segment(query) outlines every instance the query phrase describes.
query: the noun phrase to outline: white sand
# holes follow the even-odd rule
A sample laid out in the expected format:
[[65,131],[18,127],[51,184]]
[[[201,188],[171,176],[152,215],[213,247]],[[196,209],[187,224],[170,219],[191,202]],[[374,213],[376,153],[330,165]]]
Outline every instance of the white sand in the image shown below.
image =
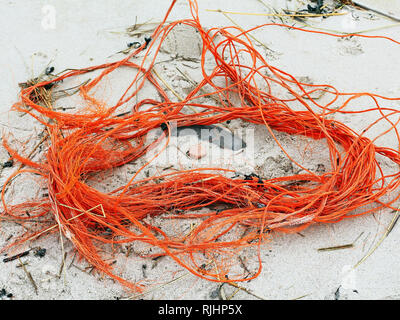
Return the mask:
[[[50,2],[56,12],[55,29],[43,29],[42,22],[45,15],[42,10],[48,1],[34,1],[26,2],[9,0],[1,3],[0,68],[2,72],[2,83],[0,87],[0,128],[6,132],[11,129],[16,139],[27,142],[27,150],[31,149],[41,128],[30,119],[9,111],[11,105],[17,100],[18,84],[42,72],[49,62],[58,72],[66,68],[77,68],[120,59],[123,55],[115,53],[126,48],[126,42],[137,41],[123,33],[125,28],[137,22],[160,21],[164,16],[169,1],[144,0],[98,1],[65,1],[57,0]],[[258,278],[242,285],[259,296],[269,299],[292,299],[303,296],[308,299],[395,299],[400,297],[400,271],[397,264],[400,251],[400,227],[396,227],[373,254],[355,270],[348,272],[381,237],[393,216],[389,211],[331,225],[316,225],[297,235],[276,235],[262,254],[264,269]],[[345,92],[367,91],[389,96],[400,96],[400,65],[398,61],[400,47],[386,41],[355,38],[344,40],[292,31],[276,27],[267,27],[252,34],[275,52],[270,52],[258,45],[259,51],[267,54],[272,64],[298,77],[306,77],[314,83],[328,83]],[[38,286],[37,295],[18,261],[0,263],[0,288],[12,293],[15,299],[112,299],[129,296],[119,284],[83,269],[89,266],[84,261],[71,263],[74,256],[70,242],[64,241],[64,248],[67,254],[65,273],[58,277],[62,257],[59,237],[53,235],[26,245],[26,249],[37,246],[48,249],[44,258],[31,255],[21,258]],[[218,299],[218,284],[200,280],[177,267],[168,257],[156,264],[150,260],[143,260],[133,255],[126,259],[123,253],[115,256],[122,275],[131,280],[151,279],[154,285],[161,285],[174,278],[178,280],[140,297],[147,299]],[[257,128],[255,163],[249,167],[239,165],[239,169],[254,169],[257,165],[266,177],[292,173],[270,136],[261,128]],[[349,32],[393,24],[394,22],[371,13],[351,10],[348,15],[308,21],[316,26]],[[208,12],[204,9],[222,9],[228,11],[269,12],[260,2],[255,0],[242,1],[200,0],[200,18],[204,27],[224,26],[232,24],[219,13]],[[313,170],[327,162],[327,152],[322,144],[315,143],[305,152],[307,141],[297,137],[293,139],[280,135],[287,151],[295,157],[305,156],[304,164]],[[176,75],[176,66],[184,68],[178,60],[158,70],[182,96],[189,85]],[[343,115],[335,117],[356,130],[361,130],[376,117],[372,114],[355,116]],[[231,15],[245,29],[270,21],[268,17]],[[109,92],[129,80],[129,74],[122,72],[106,83],[102,96],[112,99]],[[10,192],[12,197],[20,199],[31,196],[36,187],[29,179]],[[0,229],[0,247],[5,244],[10,235],[20,233],[22,228],[12,223],[2,223]],[[192,53],[179,38],[160,56],[160,60],[167,59],[182,45],[180,52],[188,56]],[[169,20],[189,18],[187,1],[179,0]],[[361,234],[353,248],[319,253],[318,248],[351,243]],[[400,39],[399,27],[368,33],[372,35],[383,35]],[[13,172],[14,168],[0,170],[0,185]],[[193,63],[187,63],[186,69],[194,79],[199,77]],[[379,144],[397,147],[394,137],[389,135]],[[256,299],[240,290],[232,299]],[[7,160],[7,152],[0,146],[0,164]],[[265,1],[279,9],[285,1]],[[180,163],[184,166],[196,165],[194,161],[182,163],[188,159],[183,156]],[[230,128],[238,130],[243,124],[233,121]],[[123,177],[130,172],[128,167],[116,173]],[[74,100],[63,99],[62,105],[73,105]],[[230,295],[234,289],[224,285],[226,296]],[[150,95],[155,92],[147,89],[142,94]],[[372,134],[377,134],[384,127],[378,127]],[[140,250],[139,246],[133,245],[134,250]]]

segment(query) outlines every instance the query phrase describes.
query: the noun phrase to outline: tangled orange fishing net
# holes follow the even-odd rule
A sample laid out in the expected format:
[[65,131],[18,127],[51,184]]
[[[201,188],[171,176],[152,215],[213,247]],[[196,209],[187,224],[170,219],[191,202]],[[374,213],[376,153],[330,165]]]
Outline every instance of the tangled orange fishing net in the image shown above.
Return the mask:
[[[176,1],[172,1],[167,13],[148,41],[122,60],[83,69],[66,71],[52,79],[33,84],[21,90],[20,101],[13,106],[15,110],[28,114],[46,127],[49,143],[45,157],[37,163],[24,156],[4,139],[4,146],[13,158],[25,166],[9,177],[2,190],[3,216],[21,221],[37,219],[43,221],[39,230],[28,232],[3,250],[58,230],[71,241],[79,254],[97,269],[130,288],[142,291],[143,284],[128,281],[117,275],[101,254],[103,246],[139,242],[156,247],[152,257],[166,255],[198,277],[212,281],[246,281],[257,277],[261,271],[260,245],[270,238],[271,232],[298,232],[315,223],[334,223],[385,208],[396,209],[393,204],[400,196],[384,197],[393,194],[400,184],[400,173],[385,174],[376,158],[378,154],[395,164],[400,165],[400,150],[377,146],[375,140],[392,130],[400,143],[397,127],[400,120],[391,121],[400,109],[379,106],[382,100],[400,100],[369,93],[343,93],[331,86],[302,83],[288,73],[270,64],[254,47],[249,37],[249,31],[269,26],[289,27],[281,24],[266,24],[244,31],[237,27],[213,28],[206,30],[200,25],[196,0],[189,0],[192,18],[168,23],[167,18]],[[155,128],[164,128],[163,135],[168,144],[172,121],[179,127],[217,124],[234,118],[264,126],[289,159],[306,173],[269,179],[256,176],[237,177],[233,170],[214,168],[184,170],[141,179],[136,178],[151,160],[134,173],[127,184],[109,192],[102,192],[90,185],[90,180],[101,172],[124,165],[138,159],[165,140],[160,138],[148,144],[144,136]],[[196,29],[202,40],[201,71],[203,77],[194,90],[177,102],[172,102],[152,72],[160,47],[167,36],[180,23]],[[331,169],[321,174],[310,171],[292,158],[274,135],[276,131],[294,135],[302,135],[325,143],[329,149]],[[80,94],[89,106],[75,113],[58,111],[40,103],[35,94],[41,87],[52,91],[52,86],[65,79],[93,72],[102,71],[99,75],[80,87]],[[27,173],[40,175],[48,189],[48,196],[18,204],[8,205],[4,193],[16,176]],[[106,106],[95,98],[92,92],[103,78],[121,67],[135,70],[133,79],[115,105]],[[377,112],[381,115],[360,134],[330,117],[336,113]],[[201,219],[189,233],[168,232],[147,222],[146,217],[162,216],[172,219]],[[239,251],[247,248],[258,249],[257,270],[248,278],[236,269],[234,259]],[[367,96],[375,102],[375,108],[347,111],[346,107],[351,101]],[[145,84],[151,83],[161,98],[148,98],[137,101],[136,97]],[[359,35],[338,35],[292,27],[296,31],[324,34],[335,37],[353,36],[385,40],[400,45],[398,41],[386,37]],[[366,132],[383,121],[389,123],[389,128],[372,139],[365,137]],[[319,104],[311,94],[317,91],[323,92],[331,98],[325,105]],[[199,213],[199,208],[208,208],[221,203],[227,205],[227,209]],[[205,55],[213,56],[215,65],[210,72],[205,67]],[[199,101],[206,96],[218,99],[218,103],[208,105]],[[120,107],[128,105],[131,111],[120,115]],[[295,111],[288,105],[294,103],[304,109]],[[132,62],[140,53],[144,53],[139,64]],[[290,94],[290,98],[279,94],[277,87]],[[195,107],[197,112],[185,112],[185,107]],[[219,268],[208,267],[212,260]]]

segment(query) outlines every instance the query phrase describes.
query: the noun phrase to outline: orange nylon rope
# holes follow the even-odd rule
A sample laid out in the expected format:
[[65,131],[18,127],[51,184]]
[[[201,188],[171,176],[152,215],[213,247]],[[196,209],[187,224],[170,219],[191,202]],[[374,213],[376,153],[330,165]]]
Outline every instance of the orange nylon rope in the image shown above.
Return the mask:
[[[249,31],[270,26],[290,27],[282,24],[265,24],[245,31],[233,26],[206,30],[200,25],[197,3],[189,0],[192,19],[180,20],[164,25],[174,5],[173,0],[163,21],[154,32],[148,48],[144,45],[122,60],[84,69],[68,71],[51,80],[41,82],[21,90],[21,99],[13,108],[28,114],[46,126],[50,136],[49,148],[44,159],[38,163],[24,157],[12,148],[5,138],[3,144],[14,159],[31,168],[18,171],[7,180],[2,191],[3,215],[26,221],[25,210],[34,210],[35,215],[29,218],[57,217],[63,233],[72,241],[78,253],[98,270],[117,280],[125,286],[140,291],[144,286],[140,283],[132,283],[116,275],[100,253],[101,245],[141,242],[159,249],[152,256],[166,255],[198,277],[212,281],[247,281],[258,276],[262,269],[260,254],[262,244],[269,239],[271,232],[299,232],[314,223],[333,223],[386,208],[393,209],[400,195],[392,196],[389,201],[385,196],[394,194],[400,183],[400,172],[385,175],[377,159],[377,154],[396,164],[400,164],[400,150],[375,145],[375,140],[393,130],[399,143],[398,122],[389,120],[400,113],[400,108],[380,107],[380,100],[400,101],[400,98],[390,98],[371,93],[344,93],[329,85],[313,85],[302,83],[290,74],[271,65],[253,46],[248,36]],[[238,119],[265,126],[287,157],[306,173],[265,180],[257,176],[243,178],[233,177],[234,171],[218,168],[208,168],[185,170],[137,180],[138,173],[152,161],[147,162],[126,184],[110,192],[100,192],[88,183],[94,175],[139,159],[161,141],[145,144],[145,136],[151,130],[166,124],[168,129],[164,136],[170,136],[169,122],[176,122],[178,126],[215,124],[233,119]],[[203,79],[182,101],[172,102],[151,72],[161,46],[168,33],[178,24],[185,24],[199,31],[203,45],[200,66]],[[100,75],[82,87],[80,93],[87,103],[100,107],[95,111],[88,109],[72,114],[55,111],[41,105],[31,97],[35,89],[96,70],[101,70]],[[331,171],[320,174],[310,171],[292,158],[275,136],[276,131],[326,141],[330,155]],[[11,206],[7,205],[4,196],[5,190],[14,177],[27,172],[41,175],[48,188],[48,197]],[[105,76],[122,67],[129,67],[137,72],[116,104],[105,109],[90,93]],[[360,134],[340,122],[326,117],[337,113],[360,114],[379,110],[380,116]],[[201,219],[188,234],[170,233],[145,221],[147,216],[160,216],[178,221],[185,219]],[[235,256],[239,251],[251,247],[258,249],[258,268],[250,277],[235,271]],[[133,103],[133,99],[147,81],[160,93],[161,99],[149,98]],[[374,101],[376,107],[357,110],[343,110],[350,102],[366,95]],[[336,37],[357,37],[388,40],[399,46],[398,41],[386,37],[359,35],[339,35],[289,26],[294,30]],[[24,235],[3,250],[50,232],[47,223],[41,230]],[[374,139],[365,138],[365,132],[385,120],[390,127]],[[319,90],[332,97],[325,105],[318,103],[311,94]],[[205,67],[205,54],[214,56],[215,68],[209,73]],[[291,98],[280,97],[270,84],[276,85],[290,93]],[[131,112],[120,116],[116,112],[119,106],[132,104]],[[202,97],[218,98],[220,103],[213,105],[198,102]],[[198,112],[189,114],[182,112],[185,106],[197,107]],[[289,107],[289,102],[304,106],[304,111],[295,111]],[[145,52],[140,65],[130,62],[141,52]],[[212,209],[213,205],[222,203],[229,207],[222,211]],[[211,208],[211,213],[193,213],[200,208]],[[216,262],[219,268],[213,269],[208,266],[210,261]],[[242,55],[250,57],[250,63],[243,63]],[[232,101],[235,96],[240,98],[240,106]],[[143,67],[146,59],[151,60],[148,68]],[[342,103],[338,102],[341,97],[347,99]],[[207,93],[200,93],[207,86]],[[150,57],[150,49],[156,53]]]

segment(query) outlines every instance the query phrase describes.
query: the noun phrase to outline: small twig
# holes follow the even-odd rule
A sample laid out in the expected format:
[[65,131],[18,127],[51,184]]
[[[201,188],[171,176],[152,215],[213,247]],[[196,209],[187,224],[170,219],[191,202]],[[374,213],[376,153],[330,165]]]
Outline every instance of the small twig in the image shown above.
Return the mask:
[[357,235],[357,237],[352,243],[343,245],[336,246],[324,248],[319,248],[318,251],[331,251],[335,250],[344,249],[353,248],[355,243],[356,243],[359,238],[365,233],[363,232],[362,231],[358,237]]
[[[62,93],[66,96],[71,96],[75,94],[79,91],[81,87],[86,85],[87,84],[91,81],[91,78],[88,79],[82,83],[78,85],[65,89],[61,89],[57,91],[54,92],[54,94],[58,93]],[[66,92],[68,91],[73,90],[71,89],[76,89],[71,93]],[[58,99],[64,96],[61,95],[56,98]]]
[[71,262],[68,267],[68,269],[70,269],[74,262],[76,257],[77,252],[75,251],[73,258]]
[[232,282],[228,282],[227,284],[234,287],[239,289],[245,292],[250,295],[255,297],[261,300],[266,300],[265,298],[258,295],[243,287],[236,284],[237,283]]
[[332,251],[336,250],[352,248],[354,247],[353,243],[349,244],[348,244],[336,246],[323,248],[319,248],[318,251]]
[[65,264],[65,260],[67,256],[67,252],[65,252],[62,260],[61,263],[58,275],[58,278],[60,278],[62,273],[64,269]]
[[311,294],[306,294],[292,299],[293,300],[299,300],[305,297],[310,295]]
[[81,271],[82,271],[82,272],[87,274],[87,272],[83,269],[79,267],[72,263],[71,266],[72,266]]
[[14,256],[3,259],[3,262],[6,263],[14,260],[19,259],[22,257],[26,256],[30,253],[31,249],[28,250],[23,252],[15,255]]
[[35,291],[36,295],[38,294],[38,288],[30,272],[29,273],[25,266],[20,259],[19,257],[18,259],[23,269],[27,276]]
[[400,207],[396,212],[396,213],[391,222],[386,230],[386,231],[380,239],[372,249],[355,265],[354,264],[353,269],[355,269],[365,261],[380,245],[383,241],[393,229],[399,217],[400,213]]
[[251,274],[251,273],[247,267],[242,257],[239,255],[238,258],[242,267],[248,274],[248,275]]
[[169,85],[161,76],[156,70],[157,69],[153,68],[152,71],[159,79],[175,96],[176,97],[181,101],[185,100]]
[[26,265],[30,265],[26,262],[23,263],[18,265],[17,264],[16,268],[22,268],[24,264],[26,267]]
[[353,242],[354,245],[358,240],[364,233],[365,232],[361,232]]
[[224,11],[211,9],[206,9],[206,11],[213,12],[218,12],[228,14],[244,15],[259,16],[263,16],[288,17],[317,17],[330,16],[345,15],[349,13],[347,12],[336,12],[332,13],[314,14],[299,14],[301,13],[286,14],[261,13],[241,12]]
[[242,289],[238,288],[225,300],[230,300]]

